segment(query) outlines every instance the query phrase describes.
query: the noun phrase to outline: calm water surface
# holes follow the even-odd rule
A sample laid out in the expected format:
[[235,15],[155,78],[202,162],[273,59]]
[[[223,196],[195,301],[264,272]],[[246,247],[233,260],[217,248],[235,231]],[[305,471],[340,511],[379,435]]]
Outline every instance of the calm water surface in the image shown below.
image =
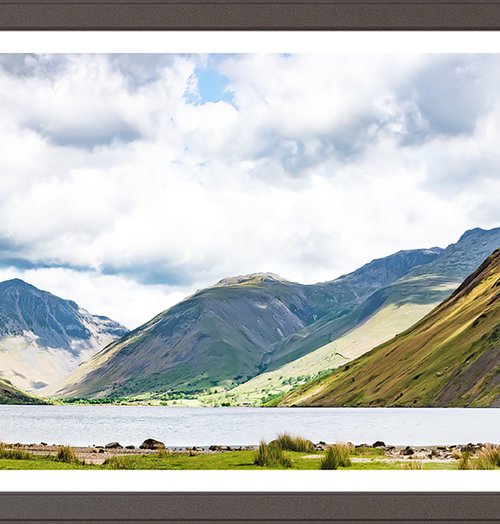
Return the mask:
[[117,441],[124,445],[139,445],[145,438],[155,438],[164,442],[168,446],[245,445],[256,444],[262,439],[273,439],[277,433],[285,431],[302,435],[314,441],[350,441],[354,443],[372,443],[376,440],[382,440],[389,444],[431,445],[476,442],[500,442],[500,409],[343,408],[191,408],[144,406],[14,406],[0,405],[0,441],[9,442],[63,444],[78,446],[91,445],[103,445],[111,441]]

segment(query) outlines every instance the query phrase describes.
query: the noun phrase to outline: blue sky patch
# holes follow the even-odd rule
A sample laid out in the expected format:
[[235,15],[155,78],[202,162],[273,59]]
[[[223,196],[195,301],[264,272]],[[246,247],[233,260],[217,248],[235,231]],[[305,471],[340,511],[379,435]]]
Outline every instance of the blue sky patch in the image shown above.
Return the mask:
[[231,102],[233,96],[231,92],[225,90],[230,80],[224,75],[219,74],[216,70],[209,66],[205,68],[195,68],[194,74],[196,74],[198,86],[198,96],[189,93],[185,95],[189,102],[197,104],[204,104],[208,102],[218,102],[220,101]]

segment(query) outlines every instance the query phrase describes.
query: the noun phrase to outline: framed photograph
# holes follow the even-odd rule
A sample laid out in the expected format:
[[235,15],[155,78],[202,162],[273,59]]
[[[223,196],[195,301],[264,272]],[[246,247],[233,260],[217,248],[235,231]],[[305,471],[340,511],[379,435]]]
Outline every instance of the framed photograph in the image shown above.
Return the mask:
[[142,2],[0,1],[0,522],[498,522],[500,515],[500,9],[496,3],[339,1],[162,1]]

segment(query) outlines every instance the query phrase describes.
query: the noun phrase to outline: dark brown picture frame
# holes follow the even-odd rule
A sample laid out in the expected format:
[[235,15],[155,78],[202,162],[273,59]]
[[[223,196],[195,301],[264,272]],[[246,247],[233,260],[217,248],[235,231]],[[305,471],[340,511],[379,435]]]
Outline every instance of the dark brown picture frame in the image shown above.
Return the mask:
[[[419,2],[414,0],[151,0],[141,1],[111,0],[0,0],[0,30],[325,30],[500,30],[500,0],[436,0]],[[86,522],[144,523],[149,522],[217,523],[222,522],[329,522],[358,524],[373,522],[500,522],[500,493],[456,492],[452,493],[404,492],[257,493],[220,492],[186,493],[161,492],[106,493],[19,493],[4,491],[0,493],[0,522]]]
[[207,523],[267,523],[272,522],[289,523],[340,523],[361,524],[377,522],[386,523],[418,522],[447,523],[464,523],[499,522],[500,508],[500,496],[484,493],[284,493],[144,493],[1,493],[0,498],[0,522],[47,523],[71,522],[88,523],[105,522],[138,524],[152,522]]
[[0,29],[15,30],[278,30],[500,30],[500,5],[498,0],[258,0],[46,0],[0,0]]

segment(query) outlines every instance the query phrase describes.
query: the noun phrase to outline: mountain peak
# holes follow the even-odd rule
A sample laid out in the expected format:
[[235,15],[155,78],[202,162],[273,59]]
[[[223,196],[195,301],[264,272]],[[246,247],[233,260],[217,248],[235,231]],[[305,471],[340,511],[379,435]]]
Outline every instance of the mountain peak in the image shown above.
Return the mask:
[[222,286],[226,286],[245,285],[262,283],[269,282],[279,282],[283,283],[288,281],[278,275],[271,272],[262,272],[260,273],[255,273],[224,278],[219,281],[215,286],[219,287]]
[[18,278],[14,278],[1,282],[0,285],[5,287],[9,286],[24,287],[34,287],[32,286],[26,282]]
[[115,322],[92,315],[72,301],[65,300],[38,288],[18,278],[0,282],[0,339],[2,339],[2,351],[0,351],[0,367],[6,378],[11,379],[15,385],[29,391],[40,386],[60,379],[63,375],[110,342],[123,335],[127,332],[126,328]]
[[50,293],[43,291],[23,280],[18,278],[14,278],[4,281],[0,282],[0,292],[10,294],[21,295],[25,296],[32,295],[40,295],[45,293],[50,296]]
[[486,230],[479,227],[476,227],[469,230],[467,230],[463,233],[459,239],[459,242],[467,238],[475,236],[479,236],[493,230]]
[[5,293],[4,298],[0,297],[0,303],[4,303],[7,296],[11,295],[20,296],[27,298],[30,297],[33,299],[48,300],[50,301],[55,300],[59,300],[72,305],[72,307],[78,307],[75,303],[58,297],[47,291],[41,289],[19,278],[15,278],[0,282],[0,292]]

